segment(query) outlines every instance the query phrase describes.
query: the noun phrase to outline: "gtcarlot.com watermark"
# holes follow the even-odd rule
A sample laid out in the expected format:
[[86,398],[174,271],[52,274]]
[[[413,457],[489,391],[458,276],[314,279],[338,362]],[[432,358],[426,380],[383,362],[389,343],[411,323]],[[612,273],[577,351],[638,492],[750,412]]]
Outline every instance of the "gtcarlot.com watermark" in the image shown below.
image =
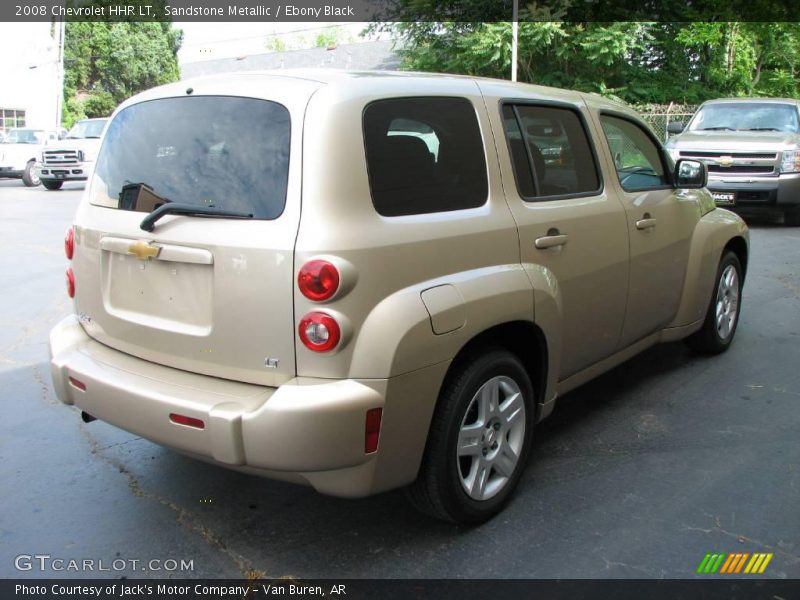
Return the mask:
[[20,554],[15,557],[14,566],[18,571],[93,572],[121,572],[128,571],[151,572],[194,572],[194,560],[168,558],[164,559],[155,558],[147,560],[120,558],[111,559],[83,558],[79,559],[55,557],[49,554]]

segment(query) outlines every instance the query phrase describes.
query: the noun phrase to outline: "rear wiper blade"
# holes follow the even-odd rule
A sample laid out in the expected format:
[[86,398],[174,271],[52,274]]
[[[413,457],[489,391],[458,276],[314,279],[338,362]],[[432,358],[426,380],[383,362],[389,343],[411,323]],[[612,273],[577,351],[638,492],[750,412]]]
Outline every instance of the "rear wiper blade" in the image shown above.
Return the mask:
[[162,217],[169,214],[174,214],[192,216],[207,216],[229,218],[252,219],[254,215],[250,213],[239,211],[228,210],[211,206],[204,206],[185,203],[180,203],[168,202],[158,207],[147,215],[142,221],[139,228],[148,232],[152,232],[157,221]]
[[729,127],[721,126],[719,127],[709,127],[701,128],[701,130],[706,131],[722,130],[735,131],[736,129]]

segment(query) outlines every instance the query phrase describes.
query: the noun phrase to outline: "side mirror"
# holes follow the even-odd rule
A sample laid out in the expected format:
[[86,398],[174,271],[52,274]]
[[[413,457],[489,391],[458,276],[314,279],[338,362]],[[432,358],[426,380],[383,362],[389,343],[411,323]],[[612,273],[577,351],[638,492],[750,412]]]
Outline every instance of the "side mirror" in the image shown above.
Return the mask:
[[675,169],[674,179],[678,188],[683,188],[694,189],[706,187],[708,179],[708,172],[705,164],[699,161],[684,159],[679,159],[676,164]]
[[684,128],[684,124],[681,122],[670,122],[667,127],[667,134],[679,134],[683,132]]

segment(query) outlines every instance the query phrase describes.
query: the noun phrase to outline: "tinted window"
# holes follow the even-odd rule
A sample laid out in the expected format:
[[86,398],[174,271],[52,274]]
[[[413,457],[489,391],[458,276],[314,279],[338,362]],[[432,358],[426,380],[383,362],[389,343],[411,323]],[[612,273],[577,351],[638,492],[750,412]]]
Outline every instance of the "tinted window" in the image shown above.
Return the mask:
[[108,126],[97,164],[92,190],[92,202],[106,206],[148,212],[164,202],[188,203],[250,213],[256,218],[275,219],[284,209],[288,177],[290,133],[290,117],[287,109],[279,104],[263,100],[229,97],[182,97],[156,100],[130,106],[119,113]]
[[488,189],[483,143],[474,108],[466,98],[406,98],[375,101],[367,107],[364,114],[364,131],[366,156],[372,201],[378,213],[385,216],[395,216],[449,211],[478,207],[486,202]]
[[627,120],[607,115],[601,115],[601,121],[614,161],[620,183],[625,190],[637,190],[663,187],[670,184],[664,166],[660,149],[642,127]]
[[525,198],[595,193],[599,191],[600,182],[589,140],[579,117],[572,109],[522,105],[515,107],[506,105],[503,110],[505,126],[519,193]]

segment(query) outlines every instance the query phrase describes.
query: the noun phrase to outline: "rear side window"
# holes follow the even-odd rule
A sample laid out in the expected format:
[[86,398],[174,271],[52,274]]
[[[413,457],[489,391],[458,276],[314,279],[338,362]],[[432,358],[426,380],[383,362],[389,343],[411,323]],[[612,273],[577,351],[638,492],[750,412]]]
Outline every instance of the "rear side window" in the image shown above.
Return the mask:
[[471,103],[465,98],[432,97],[428,98],[401,98],[376,101],[366,107],[363,119],[366,157],[372,201],[377,212],[384,216],[397,216],[441,212],[473,208],[483,205],[487,199],[488,187],[483,143],[475,111]]
[[524,198],[534,198],[591,194],[600,192],[600,181],[593,152],[581,119],[573,109],[548,106],[517,105],[504,105],[503,110],[504,123],[519,193]]
[[92,187],[92,203],[108,207],[147,212],[167,202],[187,203],[249,213],[258,219],[275,219],[283,212],[288,181],[290,138],[290,114],[284,106],[266,100],[232,97],[197,96],[154,100],[130,106],[119,113],[108,126],[98,160]]

